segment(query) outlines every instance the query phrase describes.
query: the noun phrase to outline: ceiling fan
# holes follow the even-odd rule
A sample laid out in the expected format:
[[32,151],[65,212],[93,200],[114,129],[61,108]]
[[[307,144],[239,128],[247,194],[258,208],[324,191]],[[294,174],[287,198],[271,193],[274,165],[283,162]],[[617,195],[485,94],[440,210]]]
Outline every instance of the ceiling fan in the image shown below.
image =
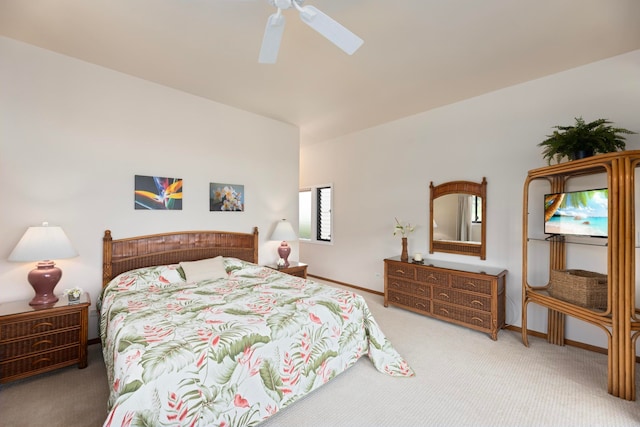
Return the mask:
[[268,0],[270,4],[277,8],[277,12],[269,16],[266,27],[259,56],[259,63],[272,64],[276,62],[281,41],[284,30],[285,18],[282,13],[283,10],[294,8],[299,12],[301,20],[326,38],[348,54],[351,55],[363,44],[363,40],[333,19],[313,6],[302,6],[303,0]]

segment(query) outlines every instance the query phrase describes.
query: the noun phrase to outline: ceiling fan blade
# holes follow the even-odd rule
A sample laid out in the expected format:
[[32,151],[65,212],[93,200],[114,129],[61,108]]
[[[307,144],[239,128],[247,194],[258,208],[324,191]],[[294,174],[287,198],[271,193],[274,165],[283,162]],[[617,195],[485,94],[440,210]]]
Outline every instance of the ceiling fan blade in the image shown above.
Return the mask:
[[259,63],[272,64],[276,62],[280,45],[284,30],[285,23],[285,19],[280,10],[278,12],[269,16],[263,38],[261,49],[259,55]]
[[303,7],[296,7],[300,13],[301,19],[308,25],[348,54],[351,55],[364,43],[362,39],[324,13],[313,6],[305,6]]

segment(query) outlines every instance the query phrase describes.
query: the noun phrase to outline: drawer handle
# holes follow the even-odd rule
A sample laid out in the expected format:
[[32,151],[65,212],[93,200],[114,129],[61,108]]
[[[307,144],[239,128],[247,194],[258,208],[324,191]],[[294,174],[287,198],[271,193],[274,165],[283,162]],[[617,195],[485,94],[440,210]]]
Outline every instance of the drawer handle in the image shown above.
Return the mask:
[[444,293],[440,293],[439,296],[444,297],[448,299],[451,298],[447,295],[449,294]]
[[449,315],[448,309],[447,311],[445,308],[441,308],[440,311],[445,313],[445,314]]
[[424,288],[417,288],[417,291],[420,293],[426,293],[426,289]]
[[473,320],[477,322],[482,324],[483,322],[483,320],[477,317],[472,317],[472,321]]
[[32,348],[38,347],[42,345],[50,345],[54,342],[51,340],[45,339],[32,344]]
[[405,271],[404,270],[397,269],[399,270],[394,271],[398,274],[403,274],[401,275],[405,274]]
[[475,304],[481,306],[479,307],[484,307],[484,305],[481,301],[475,300],[471,301],[471,304]]
[[397,302],[398,301],[400,301],[400,298],[397,296],[393,296],[393,297],[392,299]]
[[392,287],[400,289],[401,287],[401,285],[397,282],[392,282],[391,285]]
[[49,322],[43,322],[38,324],[37,324],[32,327],[32,331],[36,330],[37,328],[44,327],[52,327],[54,326],[53,323]]
[[416,308],[418,308],[426,310],[426,305],[423,303],[417,303],[416,306]]
[[39,364],[51,362],[51,358],[45,357],[43,358],[41,358],[33,362],[32,361],[32,366],[35,366]]
[[477,285],[473,282],[466,282],[465,284],[468,286],[475,288],[476,286]]
[[437,281],[437,279],[433,274],[429,274],[427,277],[427,280]]

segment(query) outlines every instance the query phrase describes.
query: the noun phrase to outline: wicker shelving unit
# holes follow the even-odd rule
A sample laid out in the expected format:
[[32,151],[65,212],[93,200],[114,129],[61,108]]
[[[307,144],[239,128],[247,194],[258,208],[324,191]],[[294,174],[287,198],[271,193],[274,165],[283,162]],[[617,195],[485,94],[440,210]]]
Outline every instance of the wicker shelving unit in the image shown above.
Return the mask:
[[[635,400],[635,345],[640,332],[640,314],[635,305],[635,188],[634,184],[635,170],[640,162],[640,149],[600,155],[584,159],[536,169],[529,171],[524,185],[523,212],[522,319],[522,342],[528,347],[527,328],[527,305],[531,302],[548,308],[548,341],[553,344],[564,345],[565,315],[596,325],[608,335],[608,393],[626,400]],[[605,173],[609,192],[609,214],[607,254],[608,302],[606,310],[598,310],[580,306],[553,297],[548,293],[549,286],[530,286],[528,277],[529,247],[530,240],[529,227],[529,193],[531,184],[539,179],[548,181],[551,192],[562,192],[571,179],[582,176]],[[568,243],[562,238],[548,239],[550,257],[549,269],[561,270],[566,269],[566,252]]]

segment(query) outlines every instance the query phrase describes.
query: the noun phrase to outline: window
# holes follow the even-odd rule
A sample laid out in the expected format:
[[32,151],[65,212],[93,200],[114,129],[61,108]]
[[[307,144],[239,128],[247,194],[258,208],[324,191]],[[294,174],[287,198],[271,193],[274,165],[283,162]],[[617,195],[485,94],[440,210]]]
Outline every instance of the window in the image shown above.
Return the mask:
[[299,190],[299,238],[313,242],[332,242],[332,185],[322,185]]

